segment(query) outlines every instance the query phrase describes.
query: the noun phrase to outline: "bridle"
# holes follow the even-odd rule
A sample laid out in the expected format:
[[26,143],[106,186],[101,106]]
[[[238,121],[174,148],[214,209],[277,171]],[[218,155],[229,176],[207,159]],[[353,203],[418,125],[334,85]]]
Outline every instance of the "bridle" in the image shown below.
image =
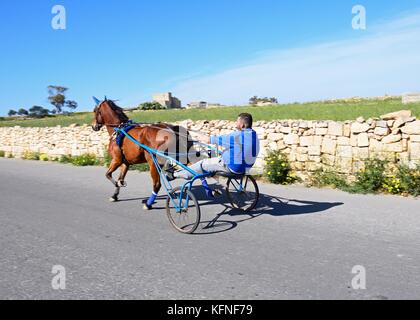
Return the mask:
[[95,130],[95,128],[98,132],[103,126],[114,128],[118,128],[124,126],[126,122],[122,122],[117,124],[101,123],[98,121],[98,114],[101,118],[101,122],[102,122],[103,118],[100,110],[102,106],[102,103],[98,105],[94,112],[95,112],[96,127],[92,125],[92,129]]

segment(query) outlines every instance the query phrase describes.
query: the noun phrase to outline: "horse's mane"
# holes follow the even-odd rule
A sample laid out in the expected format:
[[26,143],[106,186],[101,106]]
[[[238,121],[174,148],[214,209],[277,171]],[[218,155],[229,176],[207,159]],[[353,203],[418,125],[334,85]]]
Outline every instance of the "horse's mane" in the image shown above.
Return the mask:
[[114,101],[110,100],[106,100],[106,101],[111,109],[116,113],[118,117],[122,122],[126,122],[130,120],[124,112],[122,108],[116,105]]

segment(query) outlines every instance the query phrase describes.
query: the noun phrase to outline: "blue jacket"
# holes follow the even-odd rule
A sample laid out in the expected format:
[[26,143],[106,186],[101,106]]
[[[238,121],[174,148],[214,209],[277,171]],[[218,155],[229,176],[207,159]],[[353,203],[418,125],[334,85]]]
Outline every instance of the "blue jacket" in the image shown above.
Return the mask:
[[222,155],[222,159],[229,169],[235,173],[246,173],[255,163],[260,150],[259,138],[258,140],[257,133],[252,129],[245,129],[240,131],[236,131],[228,135],[216,136],[211,136],[211,144],[216,144],[225,148],[225,150]]

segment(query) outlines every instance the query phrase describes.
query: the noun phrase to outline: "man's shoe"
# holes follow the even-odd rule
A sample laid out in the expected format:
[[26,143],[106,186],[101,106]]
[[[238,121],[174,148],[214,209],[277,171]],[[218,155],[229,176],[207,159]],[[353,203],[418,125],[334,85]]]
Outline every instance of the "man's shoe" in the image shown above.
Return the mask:
[[166,175],[166,179],[170,182],[175,180],[176,179],[173,172],[167,172]]
[[170,167],[165,170],[167,180],[170,182],[176,179],[176,177],[174,176],[175,170],[176,169],[172,166]]

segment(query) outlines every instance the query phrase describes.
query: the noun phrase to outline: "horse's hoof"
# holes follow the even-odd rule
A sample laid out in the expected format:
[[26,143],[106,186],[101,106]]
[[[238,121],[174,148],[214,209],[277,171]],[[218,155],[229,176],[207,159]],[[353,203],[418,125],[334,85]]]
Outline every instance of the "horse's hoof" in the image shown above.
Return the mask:
[[113,197],[109,198],[109,201],[112,202],[117,202],[118,200],[118,198],[116,197]]
[[117,187],[124,187],[122,188],[127,187],[127,183],[123,181],[118,181],[117,183]]
[[144,210],[148,211],[152,210],[152,206],[150,206],[146,204],[144,204],[143,207]]

